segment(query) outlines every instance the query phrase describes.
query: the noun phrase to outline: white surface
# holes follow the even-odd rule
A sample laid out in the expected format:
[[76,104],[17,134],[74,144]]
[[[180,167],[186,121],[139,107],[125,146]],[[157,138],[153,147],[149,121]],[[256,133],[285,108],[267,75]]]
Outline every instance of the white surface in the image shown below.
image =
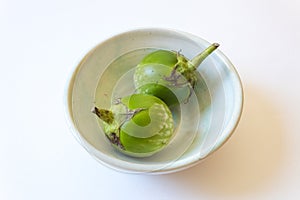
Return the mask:
[[[300,147],[299,143],[300,139],[300,77],[299,57],[300,47],[300,2],[296,0],[238,1],[233,0],[204,2],[196,1],[125,1],[119,2],[111,0],[106,2],[94,1],[15,1],[1,0],[0,5],[0,52],[1,58],[0,89],[1,93],[0,106],[0,135],[0,199],[128,199],[293,199],[298,199],[300,195]],[[129,29],[149,26],[173,28],[193,33],[212,42],[219,42],[222,50],[236,66],[244,83],[245,95],[244,113],[238,128],[228,143],[204,162],[188,170],[174,174],[158,176],[138,176],[118,173],[98,164],[75,140],[68,129],[64,118],[63,99],[64,86],[69,72],[85,52],[97,43],[112,35]]]

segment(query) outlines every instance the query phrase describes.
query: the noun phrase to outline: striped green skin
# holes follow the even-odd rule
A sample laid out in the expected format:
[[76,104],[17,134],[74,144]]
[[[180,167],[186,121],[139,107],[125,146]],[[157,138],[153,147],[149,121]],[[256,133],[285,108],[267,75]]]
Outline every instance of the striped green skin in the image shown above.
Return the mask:
[[[170,141],[173,135],[174,131],[174,123],[173,119],[172,114],[167,105],[163,101],[156,97],[151,95],[143,94],[135,94],[128,96],[121,99],[122,104],[126,106],[129,110],[144,109],[137,113],[128,121],[121,125],[119,134],[119,138],[122,148],[118,145],[114,145],[118,150],[127,155],[135,157],[147,157],[152,155],[158,152],[164,148]],[[115,116],[123,113],[114,113]],[[106,131],[106,134],[111,134]],[[106,126],[110,126],[108,123]],[[106,130],[110,130],[107,127]],[[146,137],[148,133],[149,137]],[[114,110],[113,108],[110,110]]]

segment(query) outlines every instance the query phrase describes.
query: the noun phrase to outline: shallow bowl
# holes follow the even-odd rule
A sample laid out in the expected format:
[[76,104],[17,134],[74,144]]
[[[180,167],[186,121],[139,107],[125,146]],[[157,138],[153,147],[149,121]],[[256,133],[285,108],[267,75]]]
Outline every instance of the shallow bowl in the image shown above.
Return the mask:
[[[198,163],[218,149],[230,138],[238,123],[241,115],[243,103],[243,93],[241,81],[236,70],[231,62],[220,50],[222,46],[211,54],[198,68],[198,81],[195,91],[195,95],[197,102],[196,114],[190,115],[188,111],[183,110],[181,121],[193,123],[192,130],[186,133],[178,128],[175,136],[166,149],[148,158],[135,158],[123,155],[114,149],[106,139],[98,120],[90,109],[96,105],[102,107],[109,108],[115,96],[116,85],[121,85],[120,80],[128,80],[125,75],[136,66],[144,55],[156,49],[163,49],[179,51],[188,58],[191,58],[206,48],[210,43],[194,35],[180,31],[163,29],[150,28],[133,30],[116,35],[102,42],[89,51],[75,68],[68,81],[65,97],[66,110],[68,123],[74,135],[81,145],[97,160],[104,165],[121,172],[154,174],[169,173],[185,169]],[[130,90],[130,83],[129,86],[122,91]]]

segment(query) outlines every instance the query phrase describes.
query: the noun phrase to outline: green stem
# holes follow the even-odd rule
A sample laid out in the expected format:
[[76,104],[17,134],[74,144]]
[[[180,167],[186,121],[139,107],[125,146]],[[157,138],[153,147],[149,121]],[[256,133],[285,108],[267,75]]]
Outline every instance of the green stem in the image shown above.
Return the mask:
[[97,109],[99,108],[95,107],[92,109],[92,113],[96,114],[100,119],[109,124],[112,124],[114,120],[114,116],[112,112],[109,110],[101,109]]
[[209,55],[220,46],[219,45],[218,43],[213,43],[202,52],[196,56],[191,60],[190,61],[191,64],[196,68],[205,60],[208,55]]

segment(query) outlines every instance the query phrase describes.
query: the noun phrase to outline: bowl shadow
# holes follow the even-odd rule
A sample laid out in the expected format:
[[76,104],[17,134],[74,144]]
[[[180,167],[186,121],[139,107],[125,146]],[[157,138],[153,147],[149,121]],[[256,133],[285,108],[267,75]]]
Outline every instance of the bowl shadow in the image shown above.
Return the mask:
[[245,95],[244,107],[242,117],[238,126],[233,135],[225,145],[212,155],[207,158],[201,163],[189,169],[179,172],[162,176],[155,180],[168,184],[175,185],[191,193],[200,194],[206,193],[222,195],[223,198],[226,197],[241,195],[255,191],[263,186],[267,186],[276,176],[281,166],[284,153],[283,128],[279,116],[278,111],[267,91],[263,91],[250,85],[246,85],[244,89]]

